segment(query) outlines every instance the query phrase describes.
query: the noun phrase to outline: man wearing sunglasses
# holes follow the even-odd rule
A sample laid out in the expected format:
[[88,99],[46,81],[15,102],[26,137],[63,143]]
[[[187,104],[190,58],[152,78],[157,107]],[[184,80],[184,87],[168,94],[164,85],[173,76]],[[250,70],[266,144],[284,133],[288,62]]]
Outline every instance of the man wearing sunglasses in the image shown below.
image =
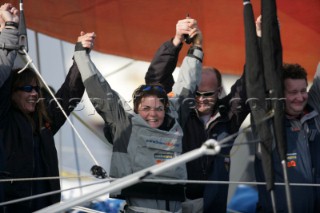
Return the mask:
[[202,70],[202,79],[198,88],[198,89],[195,94],[196,102],[196,106],[198,114],[203,121],[204,124],[208,123],[213,114],[213,111],[218,111],[214,108],[218,106],[217,104],[218,98],[221,92],[221,75],[219,71],[217,69],[209,67],[203,67]]
[[[196,107],[194,109],[187,106],[188,110],[182,110],[183,114],[180,118],[185,119],[183,127],[183,152],[187,152],[200,147],[206,140],[212,138],[218,141],[233,133],[237,132],[249,112],[245,105],[246,95],[245,86],[243,76],[232,86],[231,91],[226,97],[219,99],[219,95],[222,93],[221,74],[217,69],[209,67],[203,67],[201,81],[195,94],[189,94],[189,98],[195,98]],[[180,50],[181,50],[185,36],[184,35],[194,36],[193,23],[189,23],[188,18],[177,22],[176,28],[176,36],[171,40],[166,42],[160,47],[151,63],[145,78],[147,84],[154,83],[159,83],[163,85],[167,92],[171,92],[174,81],[172,74],[176,67]],[[184,212],[226,212],[227,199],[228,195],[228,184],[210,184],[206,185],[198,184],[187,184],[186,190],[186,194],[188,201],[184,203]],[[188,180],[202,180],[229,181],[229,172],[230,160],[229,153],[232,147],[234,141],[230,141],[228,146],[222,149],[219,155],[213,156],[205,156],[194,160],[187,163]],[[188,54],[194,54],[197,50],[188,50]],[[199,45],[193,42],[193,47]]]

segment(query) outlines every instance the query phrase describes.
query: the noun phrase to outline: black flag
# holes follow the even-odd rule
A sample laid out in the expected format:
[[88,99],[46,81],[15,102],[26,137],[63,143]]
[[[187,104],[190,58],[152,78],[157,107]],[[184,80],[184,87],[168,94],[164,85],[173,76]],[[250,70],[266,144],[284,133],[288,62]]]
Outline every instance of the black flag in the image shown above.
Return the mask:
[[274,180],[272,158],[272,145],[273,139],[272,134],[270,128],[270,121],[266,119],[267,115],[268,109],[266,102],[266,88],[262,60],[261,52],[259,46],[259,42],[256,34],[256,30],[254,16],[251,4],[249,0],[244,0],[244,19],[246,47],[246,62],[245,69],[246,85],[248,101],[250,105],[251,111],[251,117],[253,124],[256,124],[254,131],[255,135],[259,135],[259,139],[261,140],[261,148],[263,169],[265,176],[267,184],[267,190],[271,191],[274,185]]
[[284,108],[284,99],[282,73],[282,47],[281,43],[279,27],[279,23],[277,17],[275,0],[262,0],[262,38],[261,47],[263,54],[263,68],[265,76],[266,87],[270,105],[270,107],[274,112],[273,122],[275,138],[277,149],[281,160],[286,160],[286,146],[285,131]]

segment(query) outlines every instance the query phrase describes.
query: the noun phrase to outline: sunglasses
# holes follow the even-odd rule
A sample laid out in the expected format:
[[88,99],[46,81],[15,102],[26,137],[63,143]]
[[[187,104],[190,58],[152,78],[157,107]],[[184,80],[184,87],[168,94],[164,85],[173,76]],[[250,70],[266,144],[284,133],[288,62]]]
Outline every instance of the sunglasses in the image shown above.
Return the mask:
[[164,89],[160,86],[156,85],[142,85],[140,89],[142,90],[140,91],[149,91],[153,89],[154,89],[161,92],[166,93]]
[[215,95],[218,91],[216,90],[217,91],[212,91],[202,92],[196,91],[196,96],[202,96],[207,97]]
[[17,90],[18,90],[30,93],[31,92],[33,91],[31,90],[35,90],[38,94],[40,90],[40,87],[39,86],[25,85],[26,86],[18,87],[17,86]]
[[133,99],[136,100],[137,100],[137,97],[140,97],[146,94],[144,94],[145,92],[148,93],[150,91],[154,93],[155,92],[159,92],[159,94],[167,96],[167,94],[165,90],[164,90],[162,86],[156,85],[142,85],[136,89],[133,94]]

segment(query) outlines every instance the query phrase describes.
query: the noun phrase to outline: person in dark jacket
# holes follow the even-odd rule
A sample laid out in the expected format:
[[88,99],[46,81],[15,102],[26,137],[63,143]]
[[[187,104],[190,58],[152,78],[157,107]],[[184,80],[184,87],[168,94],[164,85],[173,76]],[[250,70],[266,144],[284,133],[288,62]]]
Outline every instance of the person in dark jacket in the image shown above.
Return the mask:
[[[282,69],[284,90],[285,108],[285,119],[284,123],[286,136],[286,155],[287,171],[289,183],[315,184],[319,184],[320,176],[320,160],[319,156],[320,148],[320,128],[319,103],[319,79],[316,74],[312,87],[308,93],[307,89],[308,85],[307,78],[307,72],[301,65],[284,63]],[[303,186],[290,186],[290,193],[292,204],[292,208],[293,212],[320,212],[320,207],[319,203],[320,195],[319,187]],[[266,191],[266,186],[258,185],[259,203],[258,201],[257,212],[273,212],[270,193]],[[276,212],[288,212],[288,205],[286,201],[286,195],[284,186],[276,185],[274,189]],[[274,172],[274,181],[277,183],[283,183],[284,181],[281,160],[275,146],[272,153]],[[257,151],[255,161],[255,175],[258,182],[265,182],[265,177],[262,168],[261,152]],[[257,32],[260,31],[260,35],[262,34],[261,21],[262,16],[259,16],[256,22]]]
[[[194,109],[184,110],[185,114],[180,117],[185,120],[183,127],[183,152],[187,152],[200,147],[205,141],[211,138],[219,141],[229,135],[237,132],[250,110],[245,106],[246,95],[244,78],[242,77],[232,86],[231,91],[228,95],[220,99],[219,96],[222,92],[221,77],[220,71],[212,67],[203,67],[201,82],[194,96],[196,101],[196,108]],[[145,78],[146,83],[161,83],[169,93],[172,89],[172,86],[174,82],[172,74],[177,64],[179,54],[185,37],[184,35],[188,35],[192,38],[193,29],[192,24],[188,18],[177,22],[176,28],[176,36],[171,40],[166,42],[160,47],[151,63]],[[228,191],[228,185],[224,184],[210,184],[206,185],[198,184],[187,184],[186,195],[189,200],[185,204],[185,212],[226,212],[226,208]],[[187,163],[188,180],[204,180],[229,181],[230,160],[229,153],[232,147],[234,141],[230,141],[229,146],[222,149],[219,155],[213,156],[204,156]]]
[[[285,119],[286,139],[287,161],[287,170],[289,183],[319,184],[319,174],[320,168],[319,164],[320,160],[319,156],[320,148],[320,118],[319,113],[308,104],[307,77],[307,73],[303,67],[298,64],[283,64],[283,70],[284,92],[286,106],[285,107],[286,118]],[[292,205],[293,212],[307,212],[305,213],[319,212],[319,187],[301,186],[290,186]],[[264,186],[258,185],[260,212],[272,212],[271,197],[269,192],[267,192]],[[284,186],[276,185],[274,191],[275,197],[275,201],[277,212],[288,212]],[[275,149],[273,152],[273,164],[275,172],[275,182],[284,183],[281,161]],[[257,181],[265,181],[262,169],[262,164],[261,159],[257,156],[255,163],[255,169]],[[318,91],[319,88],[313,88]]]
[[[1,62],[0,71],[0,136],[4,151],[4,166],[2,170],[12,181],[5,183],[4,197],[6,201],[22,198],[51,191],[60,190],[60,184],[59,179],[22,181],[14,181],[14,179],[19,178],[58,177],[59,175],[57,153],[54,142],[54,136],[65,122],[66,118],[54,102],[46,106],[42,98],[41,88],[42,84],[39,78],[33,69],[27,68],[20,73],[20,69],[12,69],[16,54],[16,50],[0,49],[0,58]],[[61,87],[55,95],[60,101],[60,103],[67,115],[71,113],[77,103],[73,100],[81,98],[84,92],[84,86],[76,64],[74,63]],[[6,212],[32,212],[50,205],[59,202],[61,197],[60,192],[52,195],[17,203],[12,204],[5,206]],[[10,24],[10,29],[5,29],[1,32],[0,39],[0,43],[18,45],[18,33],[14,24]],[[12,4],[6,4],[7,11],[12,11]]]

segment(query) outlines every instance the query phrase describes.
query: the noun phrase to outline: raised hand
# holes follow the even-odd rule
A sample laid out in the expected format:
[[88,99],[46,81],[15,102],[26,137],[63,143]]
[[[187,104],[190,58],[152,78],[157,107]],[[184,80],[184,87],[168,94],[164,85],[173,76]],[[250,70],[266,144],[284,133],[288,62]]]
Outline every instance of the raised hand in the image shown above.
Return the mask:
[[6,4],[1,5],[0,10],[0,31],[2,31],[5,27],[5,22],[13,22],[18,24],[19,22],[19,12],[17,8],[13,7],[13,5],[9,3],[4,3]]
[[95,37],[96,39],[96,34],[94,32],[88,33],[84,33],[86,32],[81,31],[77,41],[81,43],[84,48],[89,48],[90,50],[93,49],[94,45]]
[[187,19],[180,20],[177,22],[176,27],[176,34],[173,40],[173,44],[176,46],[177,46],[184,41],[184,35],[186,34],[190,36],[190,38],[193,38],[198,32],[197,20],[190,18],[185,18]]
[[262,33],[261,27],[262,21],[261,23],[262,19],[262,16],[260,15],[256,20],[255,25],[256,23],[256,33],[258,37],[261,37]]

